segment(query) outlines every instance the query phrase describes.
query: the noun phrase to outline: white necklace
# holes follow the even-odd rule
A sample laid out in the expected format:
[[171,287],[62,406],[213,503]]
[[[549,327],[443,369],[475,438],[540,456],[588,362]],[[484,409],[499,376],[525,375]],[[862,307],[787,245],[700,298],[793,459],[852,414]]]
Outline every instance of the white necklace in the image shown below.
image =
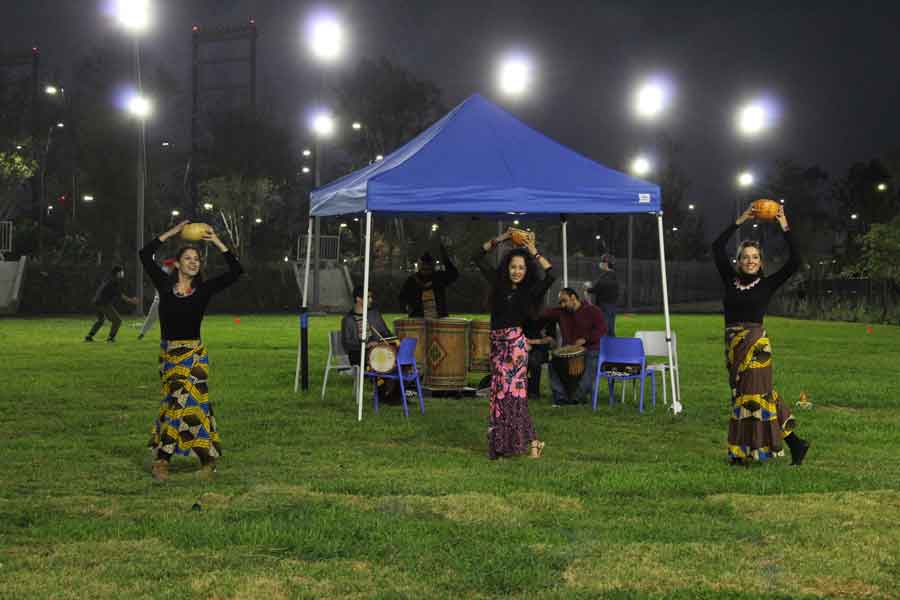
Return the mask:
[[734,285],[737,289],[741,291],[745,291],[750,289],[754,287],[760,282],[761,278],[759,276],[751,282],[745,285],[740,283],[740,281],[737,277],[733,281]]

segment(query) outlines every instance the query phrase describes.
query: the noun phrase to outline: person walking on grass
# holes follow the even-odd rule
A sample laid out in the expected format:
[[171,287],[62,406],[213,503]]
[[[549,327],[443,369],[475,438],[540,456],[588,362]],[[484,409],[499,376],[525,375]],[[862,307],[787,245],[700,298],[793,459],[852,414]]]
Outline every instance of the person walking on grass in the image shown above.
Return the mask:
[[115,342],[115,338],[121,325],[122,320],[114,305],[115,300],[120,299],[134,305],[138,305],[138,299],[134,297],[129,297],[121,291],[121,283],[125,275],[124,268],[118,265],[113,267],[111,273],[105,278],[96,291],[92,301],[96,314],[96,319],[89,332],[84,338],[84,342],[94,342],[93,338],[103,325],[106,319],[110,320],[110,330],[106,341],[110,343]]
[[152,427],[149,445],[155,454],[151,474],[156,481],[168,480],[168,467],[173,454],[197,456],[201,464],[201,475],[210,479],[216,469],[216,463],[221,454],[220,438],[208,390],[209,361],[206,347],[201,338],[201,323],[211,297],[236,282],[243,270],[238,260],[211,228],[202,238],[220,250],[228,265],[229,271],[205,281],[201,272],[201,252],[196,246],[184,246],[177,251],[172,274],[166,274],[154,260],[154,255],[164,242],[180,233],[188,221],[183,221],[152,240],[139,253],[141,262],[159,294],[159,314],[161,337],[159,360],[163,394],[158,415]]
[[[487,253],[511,235],[507,232],[484,243],[474,261],[492,288],[490,297],[491,319],[491,383],[488,437],[490,459],[529,453],[532,458],[540,458],[545,444],[537,438],[528,408],[527,389],[527,374],[529,350],[523,327],[525,322],[541,303],[554,278],[550,273],[551,265],[537,250],[532,241],[524,248],[513,248],[503,257],[498,268],[491,267],[487,260]],[[538,264],[544,274],[542,279],[538,277]]]
[[728,431],[728,457],[731,464],[748,464],[753,461],[763,461],[783,454],[782,440],[789,446],[793,465],[801,465],[811,444],[795,434],[796,423],[793,416],[773,386],[773,354],[770,341],[763,327],[763,320],[770,300],[777,289],[793,275],[800,263],[794,240],[782,205],[776,216],[789,250],[788,260],[780,270],[769,276],[763,274],[764,261],[760,244],[753,240],[740,242],[736,258],[736,271],[726,253],[726,243],[741,224],[756,217],[752,205],[714,241],[712,248],[716,266],[724,285],[725,353],[731,391],[731,412]]

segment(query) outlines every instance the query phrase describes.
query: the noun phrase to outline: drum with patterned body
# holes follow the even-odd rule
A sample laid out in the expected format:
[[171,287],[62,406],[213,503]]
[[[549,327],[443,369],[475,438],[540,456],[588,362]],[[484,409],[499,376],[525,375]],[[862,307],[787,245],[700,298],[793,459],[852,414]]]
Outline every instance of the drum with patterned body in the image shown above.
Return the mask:
[[469,349],[469,367],[470,371],[491,372],[490,355],[491,344],[490,337],[490,321],[472,321]]
[[426,354],[427,350],[426,327],[425,319],[421,318],[404,318],[394,320],[394,331],[400,340],[408,337],[417,339],[415,354],[415,358],[420,375],[424,377],[427,372],[427,365]]
[[567,396],[573,400],[585,370],[585,349],[580,346],[570,345],[559,347],[551,353],[551,364],[566,389]]
[[425,386],[435,390],[462,390],[467,384],[469,364],[469,341],[471,321],[457,318],[445,318],[443,319],[426,319],[426,334],[427,342],[426,357],[428,368],[425,378]]

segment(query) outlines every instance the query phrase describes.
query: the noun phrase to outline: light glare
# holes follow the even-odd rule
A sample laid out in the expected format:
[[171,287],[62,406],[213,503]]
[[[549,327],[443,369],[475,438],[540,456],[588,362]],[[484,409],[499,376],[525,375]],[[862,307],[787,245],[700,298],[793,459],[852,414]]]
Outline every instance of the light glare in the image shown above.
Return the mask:
[[772,116],[770,110],[760,102],[754,102],[740,109],[738,116],[738,128],[741,133],[746,136],[754,136],[758,135],[770,127]]
[[755,176],[750,172],[746,171],[739,174],[737,180],[739,186],[745,188],[751,186],[755,183]]
[[145,96],[135,95],[128,100],[127,109],[130,114],[140,119],[145,119],[150,116],[152,109],[150,101]]
[[658,83],[649,83],[642,86],[637,92],[635,108],[638,116],[647,119],[657,118],[665,108],[667,100],[667,95],[662,85]]
[[500,67],[499,80],[499,85],[502,92],[511,96],[518,96],[526,92],[531,85],[532,73],[532,69],[528,60],[521,58],[510,58],[505,60]]
[[313,118],[312,127],[315,134],[320,137],[328,137],[333,134],[335,127],[335,120],[330,114],[322,112],[318,114]]
[[119,22],[124,28],[137,33],[145,31],[149,28],[150,20],[149,0],[117,0],[116,7],[116,17]]
[[336,19],[330,18],[321,18],[312,24],[309,42],[310,48],[314,56],[319,59],[325,61],[331,61],[335,60],[340,56],[343,44],[344,36],[342,25]]
[[645,156],[638,156],[631,162],[631,169],[632,173],[638,176],[645,176],[651,172],[652,168],[652,162]]

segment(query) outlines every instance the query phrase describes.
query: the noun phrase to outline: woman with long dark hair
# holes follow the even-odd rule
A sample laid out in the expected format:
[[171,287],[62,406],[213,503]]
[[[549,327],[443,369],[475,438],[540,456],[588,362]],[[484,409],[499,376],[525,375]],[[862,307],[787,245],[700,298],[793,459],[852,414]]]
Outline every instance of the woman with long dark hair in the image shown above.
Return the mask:
[[770,341],[763,327],[763,321],[769,302],[776,290],[794,274],[800,263],[794,240],[782,205],[776,216],[789,250],[789,258],[781,269],[769,276],[762,274],[764,265],[761,247],[757,241],[744,241],[739,246],[734,269],[725,249],[727,242],[741,224],[756,217],[752,205],[713,242],[713,256],[724,286],[725,353],[731,391],[731,412],[728,433],[728,454],[731,464],[748,464],[752,461],[763,461],[782,454],[782,439],[790,449],[793,465],[801,465],[810,445],[795,433],[795,419],[773,386],[773,355]]
[[[551,263],[539,253],[532,241],[523,248],[514,248],[504,255],[498,268],[491,267],[487,260],[487,253],[511,236],[508,232],[486,242],[473,260],[492,287],[490,298],[491,320],[491,384],[488,437],[490,459],[529,453],[532,458],[540,457],[545,443],[537,439],[528,409],[527,392],[527,373],[529,349],[523,329],[524,323],[540,304],[554,279],[550,273]],[[544,270],[543,278],[539,278],[539,269]]]
[[164,242],[180,233],[188,221],[184,221],[149,242],[139,253],[144,268],[159,293],[159,314],[161,337],[159,361],[163,392],[163,397],[158,415],[151,430],[150,447],[154,450],[153,478],[160,482],[168,479],[168,466],[173,454],[198,456],[201,464],[201,475],[211,477],[216,468],[216,461],[221,454],[220,439],[212,406],[208,393],[208,379],[209,363],[206,346],[201,342],[201,323],[211,297],[234,283],[244,271],[237,259],[210,227],[202,240],[212,243],[221,251],[229,267],[228,272],[205,281],[201,272],[201,253],[196,246],[185,246],[178,250],[171,274],[165,273],[154,260],[154,255]]

